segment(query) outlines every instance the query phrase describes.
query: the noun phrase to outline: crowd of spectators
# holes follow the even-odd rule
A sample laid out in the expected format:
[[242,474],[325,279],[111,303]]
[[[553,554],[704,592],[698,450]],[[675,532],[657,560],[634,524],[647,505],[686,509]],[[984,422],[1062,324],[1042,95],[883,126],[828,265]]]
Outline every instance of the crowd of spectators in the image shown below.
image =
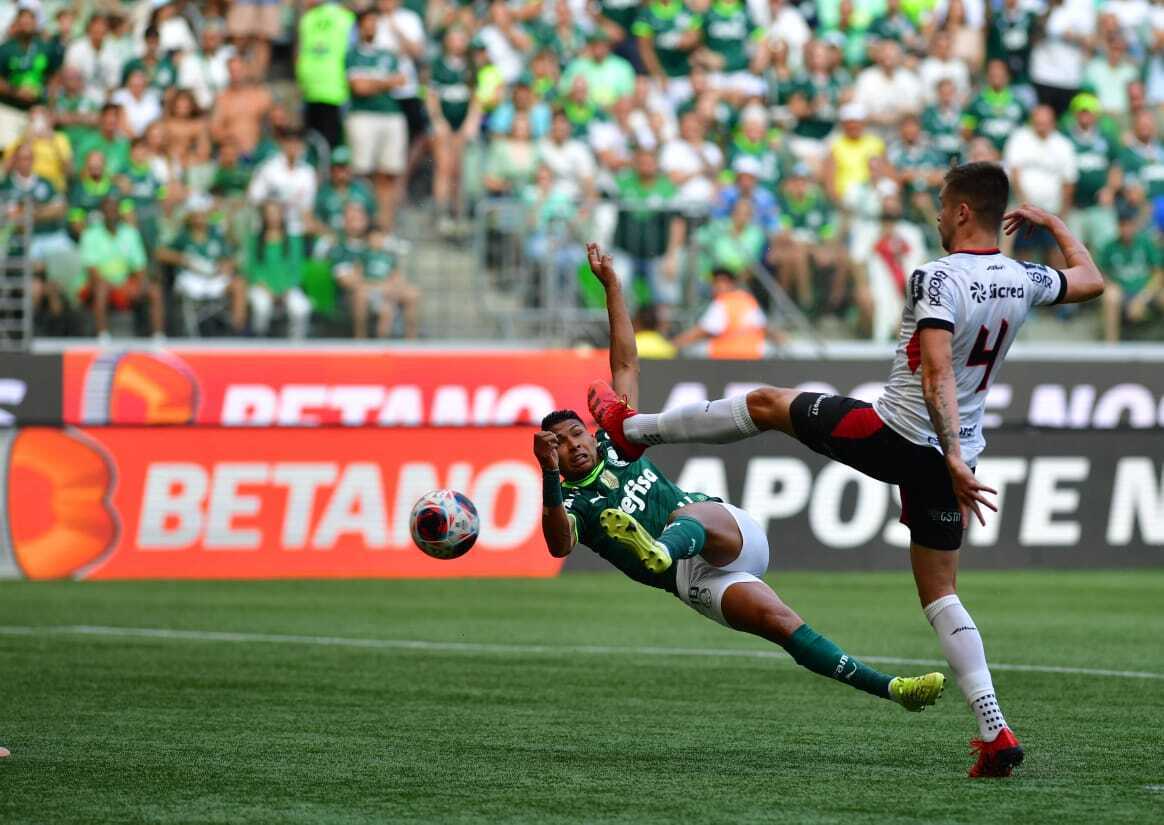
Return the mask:
[[[810,320],[830,316],[862,337],[893,337],[909,270],[939,252],[934,220],[942,173],[952,162],[995,159],[1011,174],[1014,198],[1063,214],[1096,255],[1110,280],[1101,321],[1109,340],[1162,316],[1164,301],[1159,231],[1164,227],[1164,4],[1138,0],[550,0],[369,0],[363,3],[269,0],[22,0],[0,4],[0,134],[8,259],[31,259],[39,326],[47,331],[108,333],[110,312],[136,308],[138,324],[155,332],[195,332],[213,318],[229,334],[271,334],[276,317],[290,336],[306,336],[321,319],[341,317],[352,335],[417,335],[421,291],[404,276],[397,213],[423,200],[450,244],[464,238],[472,207],[494,203],[518,210],[495,224],[556,285],[558,301],[584,302],[582,243],[592,237],[611,247],[652,335],[673,338],[675,312],[711,298],[713,308],[679,343],[718,338],[736,317],[754,328],[774,282]],[[1037,233],[1004,250],[1052,265],[1062,263],[1050,235]],[[737,294],[750,291],[760,299],[754,309]],[[29,219],[29,238],[12,228]]]

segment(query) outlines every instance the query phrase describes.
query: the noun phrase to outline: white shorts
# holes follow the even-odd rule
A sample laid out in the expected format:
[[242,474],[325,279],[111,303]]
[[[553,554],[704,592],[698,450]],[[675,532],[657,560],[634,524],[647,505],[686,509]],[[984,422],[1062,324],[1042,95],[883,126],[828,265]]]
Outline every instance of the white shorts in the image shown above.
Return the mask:
[[177,275],[174,282],[174,291],[179,295],[193,301],[213,300],[221,298],[226,294],[231,282],[230,276],[226,275],[205,276],[185,269]]
[[407,121],[402,113],[353,112],[346,117],[345,126],[346,137],[351,148],[353,172],[360,174],[380,173],[394,175],[402,174],[405,170],[409,143]]
[[676,564],[676,584],[679,598],[699,613],[724,625],[730,627],[724,617],[721,608],[723,595],[730,586],[737,583],[757,581],[766,572],[769,561],[769,547],[766,534],[757,522],[744,511],[732,505],[724,503],[723,507],[732,515],[738,526],[743,540],[739,556],[729,564],[722,567],[712,566],[700,555],[679,560]]

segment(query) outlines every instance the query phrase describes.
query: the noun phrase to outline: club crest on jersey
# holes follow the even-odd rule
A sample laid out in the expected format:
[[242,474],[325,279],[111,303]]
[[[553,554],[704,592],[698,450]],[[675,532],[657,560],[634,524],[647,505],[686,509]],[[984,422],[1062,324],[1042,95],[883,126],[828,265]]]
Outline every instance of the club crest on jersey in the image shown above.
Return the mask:
[[629,463],[621,458],[617,451],[613,447],[608,449],[607,454],[607,462],[613,466],[618,467],[626,467]]
[[617,477],[609,470],[604,470],[599,477],[599,481],[601,484],[609,489],[615,489],[618,485]]

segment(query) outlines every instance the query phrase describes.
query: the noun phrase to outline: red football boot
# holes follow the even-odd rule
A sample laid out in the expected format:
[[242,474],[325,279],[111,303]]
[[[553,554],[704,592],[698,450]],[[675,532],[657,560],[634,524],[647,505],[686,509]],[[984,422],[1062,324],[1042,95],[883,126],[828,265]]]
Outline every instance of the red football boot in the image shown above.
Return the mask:
[[989,743],[978,739],[971,740],[972,752],[977,752],[978,756],[977,760],[968,773],[971,778],[989,778],[1010,776],[1013,769],[1021,765],[1024,757],[1023,748],[1009,728],[1004,728],[996,739]]
[[618,396],[606,381],[595,381],[590,386],[588,392],[588,407],[599,426],[606,431],[623,457],[629,460],[636,460],[642,456],[646,449],[646,445],[636,444],[627,440],[623,430],[623,422],[628,418],[637,414],[636,410],[627,405],[625,397]]

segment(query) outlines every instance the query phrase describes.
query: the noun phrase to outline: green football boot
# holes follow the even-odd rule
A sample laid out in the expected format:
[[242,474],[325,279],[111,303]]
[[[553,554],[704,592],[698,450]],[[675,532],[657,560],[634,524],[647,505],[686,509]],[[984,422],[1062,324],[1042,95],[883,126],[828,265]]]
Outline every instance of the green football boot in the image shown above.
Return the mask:
[[896,677],[890,682],[889,689],[890,698],[901,705],[907,710],[913,712],[920,712],[937,701],[943,693],[946,679],[943,673],[933,672],[921,676],[913,677]]
[[652,538],[634,518],[619,509],[605,509],[599,516],[599,523],[609,537],[629,549],[641,560],[648,571],[658,574],[667,570],[672,565],[672,559],[669,551],[662,543]]

